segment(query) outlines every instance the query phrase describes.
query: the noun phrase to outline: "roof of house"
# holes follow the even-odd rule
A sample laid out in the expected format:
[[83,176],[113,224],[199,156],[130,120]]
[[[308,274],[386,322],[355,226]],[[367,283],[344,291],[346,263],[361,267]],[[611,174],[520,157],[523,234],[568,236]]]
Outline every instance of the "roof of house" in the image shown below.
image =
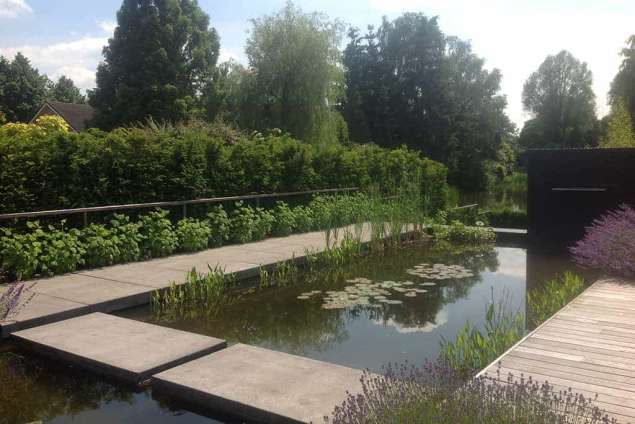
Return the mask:
[[81,131],[85,130],[87,124],[93,117],[95,110],[92,106],[85,104],[66,103],[57,101],[47,101],[38,112],[35,116],[34,119],[39,116],[41,111],[48,105],[52,110],[60,116],[76,131]]

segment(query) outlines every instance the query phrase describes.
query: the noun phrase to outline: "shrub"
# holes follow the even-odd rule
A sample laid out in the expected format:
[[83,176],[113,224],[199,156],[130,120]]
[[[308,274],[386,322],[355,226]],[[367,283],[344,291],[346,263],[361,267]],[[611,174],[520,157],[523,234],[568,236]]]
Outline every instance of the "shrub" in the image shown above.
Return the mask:
[[362,390],[360,394],[350,394],[341,406],[336,407],[331,416],[324,419],[327,424],[383,424],[387,423],[448,424],[572,424],[579,423],[596,424],[613,422],[590,400],[581,395],[573,393],[570,389],[558,392],[547,382],[539,383],[531,378],[520,378],[511,374],[506,377],[492,378],[480,377],[464,381],[448,363],[437,361],[417,367],[408,364],[387,366],[381,375],[365,372],[361,378]]
[[295,226],[296,232],[301,233],[305,233],[310,231],[314,229],[314,220],[312,211],[309,207],[303,206],[295,206],[292,212],[295,218]]
[[570,250],[576,263],[585,268],[596,269],[609,274],[627,277],[635,277],[635,210],[627,205],[622,205],[617,209],[609,212],[594,221],[591,226],[587,228],[583,239],[576,243]]
[[129,217],[124,215],[116,214],[114,218],[110,221],[110,226],[106,226],[98,224],[93,224],[81,230],[81,240],[85,250],[85,265],[89,267],[97,267],[138,260],[141,255],[141,250],[139,244],[143,238],[139,232],[140,223],[131,223]]
[[198,251],[207,248],[212,232],[206,221],[201,221],[191,218],[181,220],[178,222],[175,230],[178,241],[179,250],[190,252]]
[[142,255],[147,258],[165,256],[171,254],[176,248],[178,244],[178,240],[173,228],[171,221],[167,218],[168,212],[163,210],[157,210],[141,216],[139,220],[140,226],[140,233],[142,237],[141,244]]
[[273,231],[273,236],[287,236],[293,233],[296,225],[295,219],[295,215],[292,209],[284,202],[278,201],[273,211],[274,220]]
[[80,240],[80,231],[75,229],[65,229],[63,221],[59,229],[50,226],[44,230],[37,221],[27,223],[29,232],[20,234],[6,228],[0,230],[3,235],[0,239],[0,257],[2,261],[2,267],[13,272],[20,279],[27,279],[39,274],[46,276],[74,271],[84,262],[82,258],[85,252]]
[[585,286],[583,278],[569,272],[565,272],[563,276],[552,279],[542,288],[533,289],[528,292],[528,321],[532,327],[536,327],[561,309],[565,305],[572,301],[575,297],[583,291]]
[[207,215],[207,221],[211,231],[209,241],[209,246],[216,247],[220,246],[229,240],[230,232],[230,220],[228,215],[221,205],[216,205]]
[[458,221],[453,221],[450,225],[438,224],[434,224],[429,227],[429,230],[436,240],[446,240],[459,243],[490,243],[495,241],[496,236],[492,228],[480,226],[468,226]]
[[276,219],[274,215],[271,211],[266,210],[262,208],[256,208],[254,211],[254,217],[252,233],[252,240],[261,240],[271,234],[272,228]]
[[236,203],[235,208],[231,213],[230,218],[230,233],[232,241],[238,243],[245,243],[251,241],[253,238],[253,233],[256,216],[254,209],[240,201]]

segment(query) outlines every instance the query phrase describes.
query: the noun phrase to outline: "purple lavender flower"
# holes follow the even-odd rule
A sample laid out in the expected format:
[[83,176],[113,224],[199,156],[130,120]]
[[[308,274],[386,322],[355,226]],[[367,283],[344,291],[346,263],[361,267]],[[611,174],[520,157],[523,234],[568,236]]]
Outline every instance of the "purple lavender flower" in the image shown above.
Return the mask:
[[582,267],[600,270],[608,274],[629,277],[635,276],[635,210],[627,205],[622,205],[617,209],[609,212],[594,221],[591,226],[587,228],[584,238],[570,248],[574,261]]
[[32,285],[28,285],[23,282],[16,282],[0,286],[0,321],[8,320],[13,317],[31,300],[34,295],[31,291]]

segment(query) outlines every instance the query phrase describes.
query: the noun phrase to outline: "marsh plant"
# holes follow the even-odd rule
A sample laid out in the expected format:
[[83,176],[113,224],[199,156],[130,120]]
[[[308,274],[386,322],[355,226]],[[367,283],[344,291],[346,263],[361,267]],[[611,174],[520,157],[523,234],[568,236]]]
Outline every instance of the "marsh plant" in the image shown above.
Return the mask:
[[336,407],[331,416],[324,419],[325,423],[332,424],[507,424],[589,424],[612,423],[594,403],[594,399],[588,399],[569,390],[556,392],[547,382],[539,383],[530,378],[514,376],[479,377],[467,380],[448,363],[441,361],[429,362],[420,367],[407,364],[387,366],[382,374],[364,373],[361,379],[362,389],[360,394],[350,394],[341,406]]
[[467,377],[472,375],[477,371],[486,367],[523,337],[525,333],[525,316],[517,311],[512,311],[509,306],[510,302],[508,297],[504,296],[495,303],[493,293],[492,298],[486,310],[484,327],[481,329],[468,322],[464,326],[452,341],[442,338],[440,356],[460,374]]
[[227,304],[231,299],[230,289],[235,286],[235,277],[231,274],[225,274],[221,268],[215,267],[210,267],[207,273],[200,273],[193,269],[187,274],[185,283],[181,284],[174,282],[165,290],[158,290],[154,292],[151,301],[152,310],[157,318],[172,318],[182,316],[188,316],[193,313],[195,314],[204,313],[211,316],[218,311],[220,307]]
[[595,269],[611,275],[630,277],[635,276],[635,209],[627,205],[622,205],[617,209],[609,212],[594,221],[591,226],[587,228],[583,239],[576,243],[570,250],[575,262],[584,268]]
[[558,276],[548,281],[544,287],[531,290],[527,293],[528,299],[528,319],[530,327],[536,327],[560,310],[562,307],[570,302],[585,289],[585,284],[583,278],[570,272],[565,272],[562,276]]

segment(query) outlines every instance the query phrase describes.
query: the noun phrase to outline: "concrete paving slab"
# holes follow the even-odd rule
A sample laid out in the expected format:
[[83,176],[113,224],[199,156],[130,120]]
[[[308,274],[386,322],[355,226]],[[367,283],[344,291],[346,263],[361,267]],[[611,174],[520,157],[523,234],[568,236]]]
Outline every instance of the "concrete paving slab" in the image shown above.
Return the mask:
[[248,420],[274,423],[295,423],[322,422],[325,415],[330,415],[335,407],[343,402],[348,393],[360,393],[362,371],[244,344],[237,344],[223,350],[152,376],[152,384],[154,389],[211,411],[226,413]]
[[161,268],[152,264],[153,260],[149,262],[133,263],[76,272],[79,275],[85,275],[106,280],[118,281],[125,283],[134,284],[156,289],[164,288],[170,285],[171,282],[184,282],[186,277],[186,272],[180,270],[176,270]]
[[69,318],[87,313],[90,311],[89,305],[43,294],[35,293],[31,299],[17,314],[7,321],[0,321],[0,334],[2,338],[8,337],[11,332]]
[[108,280],[77,274],[67,274],[61,276],[44,279],[34,280],[34,284],[31,290],[36,293],[43,294],[83,304],[90,305],[91,311],[97,311],[108,312],[113,309],[119,309],[147,303],[154,289],[148,287]]
[[102,374],[135,383],[148,379],[151,375],[224,348],[227,343],[223,340],[100,313],[93,313],[79,317],[13,333],[13,337],[36,352],[55,357],[77,365],[91,369]]

